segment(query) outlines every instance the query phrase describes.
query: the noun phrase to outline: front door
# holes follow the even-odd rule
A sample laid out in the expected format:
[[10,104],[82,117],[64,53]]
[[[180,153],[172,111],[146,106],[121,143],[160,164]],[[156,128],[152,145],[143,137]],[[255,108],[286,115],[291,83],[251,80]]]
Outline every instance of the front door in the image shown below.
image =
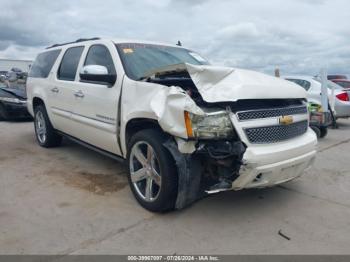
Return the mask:
[[[90,144],[99,148],[115,154],[120,154],[117,138],[117,117],[120,88],[122,83],[122,78],[117,76],[117,81],[112,87],[105,84],[96,82],[92,83],[82,82],[77,82],[74,92],[75,98],[74,108],[72,116],[76,126],[74,136]],[[89,47],[84,61],[81,65],[81,68],[86,65],[99,65],[107,68],[109,74],[116,74],[116,68],[110,52],[106,46],[100,44],[96,44]]]

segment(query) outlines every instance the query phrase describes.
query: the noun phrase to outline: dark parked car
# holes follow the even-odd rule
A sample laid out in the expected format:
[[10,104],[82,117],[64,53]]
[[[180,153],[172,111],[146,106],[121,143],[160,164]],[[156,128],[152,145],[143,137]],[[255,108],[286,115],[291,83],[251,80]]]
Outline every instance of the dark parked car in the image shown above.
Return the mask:
[[0,120],[5,120],[17,118],[31,118],[31,117],[27,110],[27,101],[26,92],[25,88],[19,88],[13,87],[9,88],[7,84],[3,83],[0,83]]
[[350,89],[350,80],[346,79],[333,79],[335,80],[330,80],[333,82],[341,86],[346,89]]
[[6,76],[8,73],[8,71],[0,71],[0,75],[2,75]]

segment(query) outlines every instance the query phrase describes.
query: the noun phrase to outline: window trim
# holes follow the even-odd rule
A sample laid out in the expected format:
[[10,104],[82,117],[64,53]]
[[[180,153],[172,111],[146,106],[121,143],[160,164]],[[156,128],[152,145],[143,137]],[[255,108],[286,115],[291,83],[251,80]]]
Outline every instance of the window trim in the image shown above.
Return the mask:
[[[81,45],[77,46],[73,46],[66,49],[63,54],[58,67],[56,73],[56,79],[59,81],[63,81],[72,82],[76,81],[80,62],[83,56],[84,51],[85,47],[84,45]],[[67,54],[68,50],[72,49],[75,48],[82,48],[82,52],[81,52],[79,60],[77,66],[74,78],[73,80],[64,79],[60,79],[59,76],[59,72],[63,61],[66,54]]]

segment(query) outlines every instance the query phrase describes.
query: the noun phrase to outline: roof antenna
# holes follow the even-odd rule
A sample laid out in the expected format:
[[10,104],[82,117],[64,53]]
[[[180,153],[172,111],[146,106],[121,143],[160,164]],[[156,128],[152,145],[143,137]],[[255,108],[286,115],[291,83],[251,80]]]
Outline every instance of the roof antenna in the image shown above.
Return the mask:
[[176,45],[178,46],[182,46],[182,44],[179,39]]

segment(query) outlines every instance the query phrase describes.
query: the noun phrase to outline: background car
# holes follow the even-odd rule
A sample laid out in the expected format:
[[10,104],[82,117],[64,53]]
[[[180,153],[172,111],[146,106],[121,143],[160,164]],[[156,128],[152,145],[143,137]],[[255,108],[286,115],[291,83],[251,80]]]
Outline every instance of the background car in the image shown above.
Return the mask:
[[31,117],[27,110],[27,100],[25,88],[14,86],[10,87],[4,83],[0,83],[0,120],[7,120],[17,118],[23,118],[30,119]]
[[[350,90],[346,90],[341,86],[334,83],[328,80],[327,82],[328,92],[328,97],[331,102],[334,98],[334,104],[335,114],[336,118],[345,118],[350,117]],[[308,101],[316,103],[321,105],[321,81],[319,78],[311,76],[284,76],[283,78],[287,80],[291,81],[303,87],[307,91],[308,95]],[[332,100],[332,88],[334,88],[334,96]]]
[[0,71],[0,75],[6,76],[8,73],[8,71]]
[[10,72],[11,73],[15,74],[17,80],[18,79],[25,79],[27,76],[28,75],[27,72],[23,72],[20,68],[18,68],[15,67],[11,69]]
[[309,102],[308,104],[309,116],[310,114],[309,123],[310,127],[313,129],[316,134],[318,138],[322,138],[326,136],[328,132],[328,126],[330,126],[332,122],[331,116],[330,112],[324,112],[321,105],[316,103]]
[[327,78],[328,80],[341,79],[347,79],[347,76],[343,75],[328,75]]
[[334,80],[330,80],[335,83],[336,83],[336,84],[341,86],[346,89],[350,89],[350,80],[346,79],[332,79]]

